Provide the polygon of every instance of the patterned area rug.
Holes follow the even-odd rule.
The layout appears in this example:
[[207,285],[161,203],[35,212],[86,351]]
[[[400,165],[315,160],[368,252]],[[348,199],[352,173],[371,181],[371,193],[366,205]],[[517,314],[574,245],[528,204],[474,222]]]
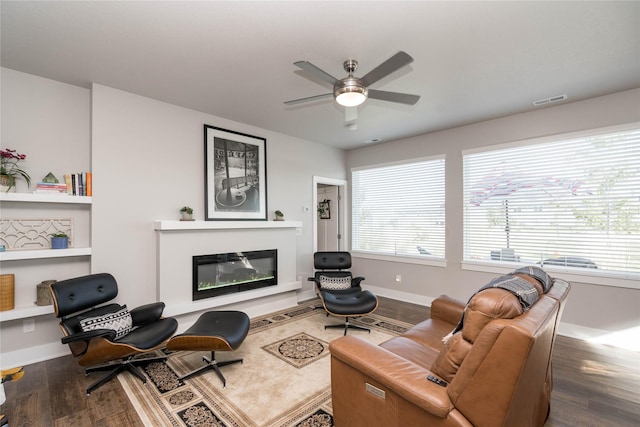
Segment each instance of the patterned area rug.
[[[149,379],[146,385],[128,373],[117,376],[130,400],[146,426],[190,426],[287,427],[297,426],[318,427],[333,427],[331,402],[329,342],[343,335],[344,329],[324,329],[325,324],[341,323],[341,319],[327,317],[325,311],[311,303],[252,319],[250,333],[236,352],[216,352],[216,359],[220,362],[243,357],[243,363],[220,367],[227,383],[225,388],[214,371],[210,370],[182,381],[178,377],[203,365],[202,357],[211,355],[205,352],[178,352],[170,354],[166,363],[151,363],[144,368]],[[371,328],[370,333],[350,329],[349,333],[376,344],[380,343],[407,330],[412,325],[373,314],[350,320],[354,323]]]

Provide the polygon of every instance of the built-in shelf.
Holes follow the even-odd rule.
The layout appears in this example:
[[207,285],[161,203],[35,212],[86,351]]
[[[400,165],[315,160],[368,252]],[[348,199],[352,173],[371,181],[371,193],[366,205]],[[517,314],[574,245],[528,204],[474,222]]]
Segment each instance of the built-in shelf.
[[67,249],[49,249],[27,250],[11,250],[0,252],[0,261],[28,260],[31,259],[62,258],[80,256],[87,256],[91,255],[91,248],[69,248]]
[[301,228],[303,224],[301,221],[190,221],[168,220],[159,220],[154,222],[154,229],[160,231],[198,230],[214,230],[237,229],[256,229],[279,228]]
[[50,203],[88,204],[92,204],[92,197],[84,196],[74,196],[63,194],[53,194],[31,193],[0,193],[0,201],[19,202]]
[[29,304],[31,305],[20,306],[16,306],[14,309],[0,312],[0,322],[26,318],[45,315],[54,313],[53,305],[39,306],[35,304]]

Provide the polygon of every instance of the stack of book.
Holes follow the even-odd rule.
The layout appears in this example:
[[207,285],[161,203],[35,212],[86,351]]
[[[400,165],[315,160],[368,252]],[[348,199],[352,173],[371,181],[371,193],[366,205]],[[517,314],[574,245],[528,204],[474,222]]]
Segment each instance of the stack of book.
[[68,194],[68,189],[66,184],[42,182],[38,182],[36,188],[35,193],[52,193],[57,194],[61,193],[64,194]]

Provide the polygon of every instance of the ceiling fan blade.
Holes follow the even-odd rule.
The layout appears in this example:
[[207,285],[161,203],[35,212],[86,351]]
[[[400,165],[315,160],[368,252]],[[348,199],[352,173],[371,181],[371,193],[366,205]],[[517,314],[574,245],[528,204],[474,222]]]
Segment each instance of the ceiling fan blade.
[[293,64],[297,66],[312,75],[333,85],[339,80],[307,61],[298,61]]
[[364,76],[360,80],[365,86],[369,86],[397,70],[413,62],[413,58],[405,52],[400,51]]
[[334,95],[332,93],[326,93],[328,94],[324,94],[308,97],[303,98],[287,101],[285,101],[284,104],[289,105],[295,105],[301,103],[313,101],[331,97]]
[[416,104],[420,98],[420,96],[416,95],[394,92],[383,91],[370,89],[368,91],[368,98],[381,100],[399,103],[405,104],[412,105]]

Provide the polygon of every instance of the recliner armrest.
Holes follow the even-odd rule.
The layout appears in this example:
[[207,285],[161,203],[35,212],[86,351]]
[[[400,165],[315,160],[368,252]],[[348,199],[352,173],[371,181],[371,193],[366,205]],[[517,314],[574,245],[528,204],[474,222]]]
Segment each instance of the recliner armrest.
[[433,301],[430,310],[430,317],[433,319],[438,319],[454,325],[457,325],[462,317],[464,311],[465,303],[445,295],[442,295]]
[[130,311],[133,326],[139,326],[154,322],[161,318],[165,306],[164,302],[155,302],[140,306],[135,308]]
[[395,393],[435,416],[445,418],[454,408],[446,389],[426,379],[432,372],[383,348],[370,343],[354,336],[345,336],[331,342],[329,346],[332,357],[337,359],[345,364],[378,382]]

